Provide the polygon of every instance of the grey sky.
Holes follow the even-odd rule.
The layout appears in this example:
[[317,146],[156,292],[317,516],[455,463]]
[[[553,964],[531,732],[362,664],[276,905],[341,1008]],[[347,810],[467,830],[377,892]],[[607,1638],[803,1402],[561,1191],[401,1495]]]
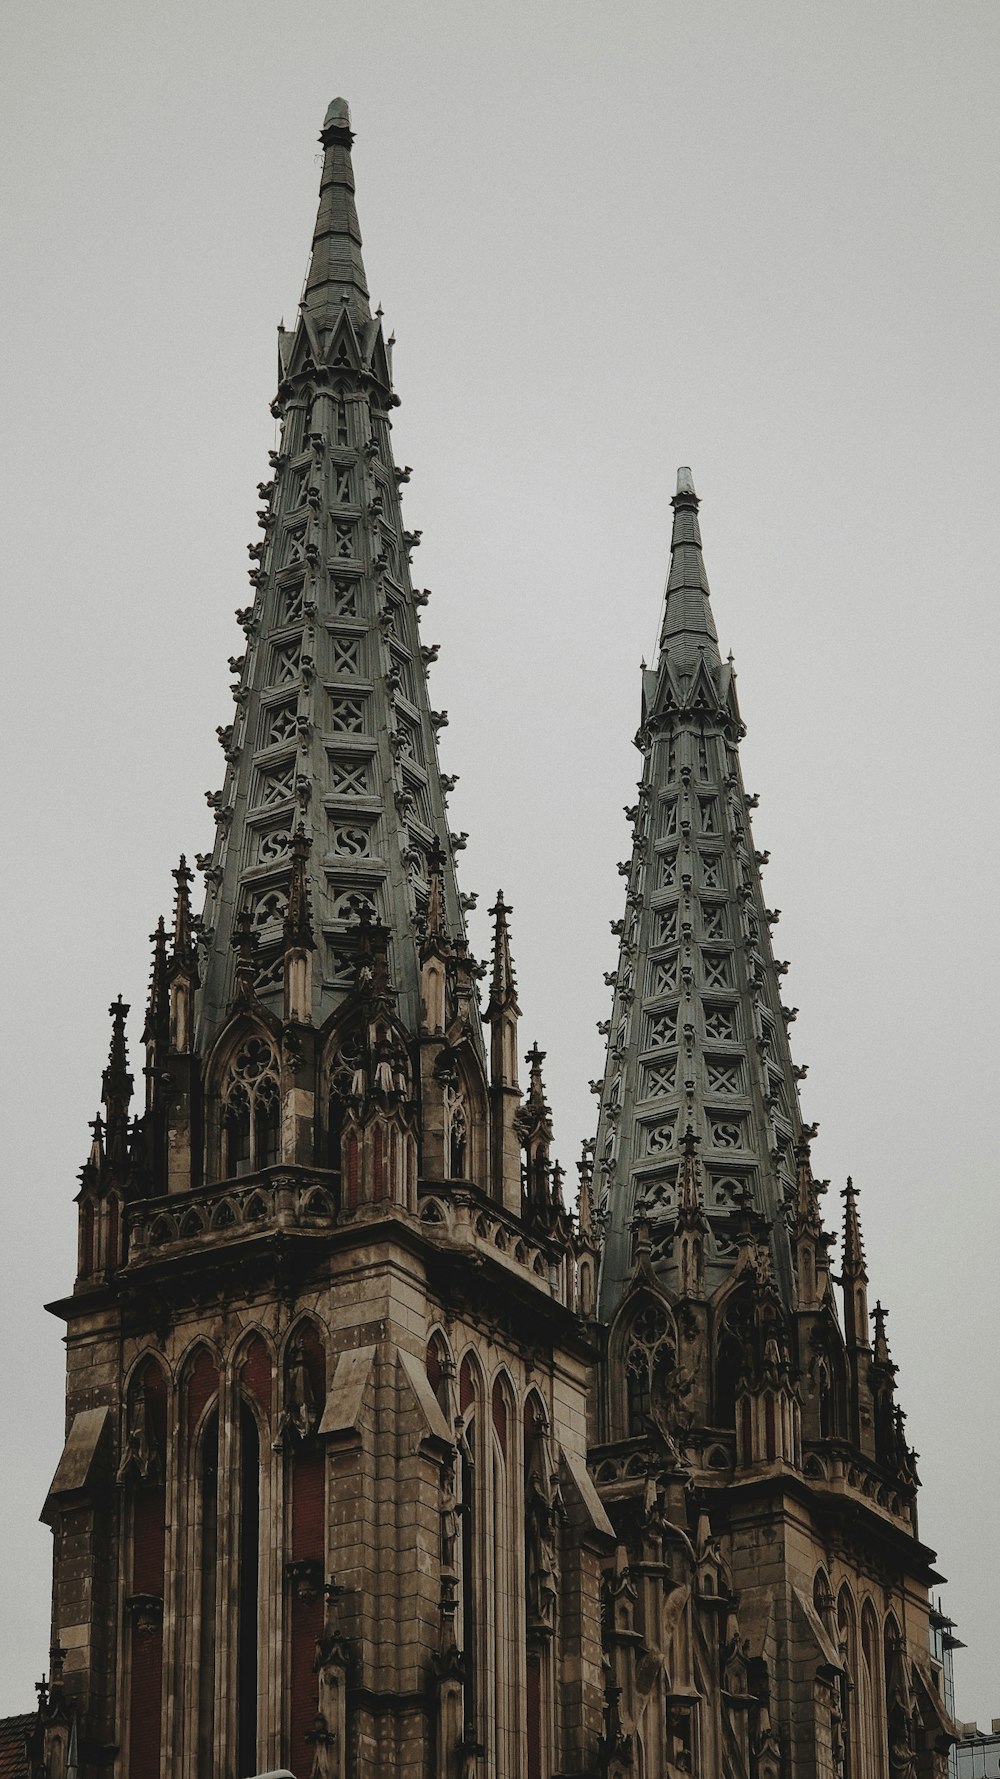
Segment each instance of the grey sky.
[[247,601],[246,553],[273,428],[276,322],[295,313],[318,192],[316,137],[330,97],[349,97],[368,281],[398,335],[396,457],[415,466],[404,511],[423,537],[415,572],[433,590],[423,636],[443,644],[431,691],[450,714],[441,763],[462,775],[451,816],[470,836],[460,875],[481,897],[472,940],[487,951],[485,910],[499,882],[511,903],[526,1045],[538,1035],[564,1163],[591,1131],[609,970],[634,781],[639,657],[654,648],[675,465],[693,465],[720,639],[737,664],[769,903],[779,906],[796,1059],[810,1064],[803,1109],[822,1124],[813,1159],[838,1189],[849,1169],[859,1184],[873,1295],[881,1295],[923,1480],[921,1530],[951,1582],[944,1599],[971,1648],[958,1659],[958,1710],[966,1717],[1000,1714],[996,1557],[1000,1529],[995,1264],[997,1238],[996,698],[999,10],[995,4],[618,3],[254,0],[152,4],[7,0],[2,104],[6,686],[6,1115],[0,1710],[26,1709],[48,1645],[48,1535],[36,1519],[61,1443],[60,1329],[39,1306],[71,1286],[75,1257],[74,1191],[107,1053],[107,1005],[119,990],[141,1011],[151,932],[178,852],[207,848],[212,827],[202,792],[222,782],[215,726],[229,721],[227,657],[242,646],[231,611]]

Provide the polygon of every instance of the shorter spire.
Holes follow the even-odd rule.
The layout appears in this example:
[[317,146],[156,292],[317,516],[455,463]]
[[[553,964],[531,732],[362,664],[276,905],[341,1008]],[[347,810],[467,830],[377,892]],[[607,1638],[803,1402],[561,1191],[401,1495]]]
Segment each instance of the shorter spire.
[[190,889],[194,879],[194,874],[187,865],[186,856],[181,853],[178,866],[172,873],[175,883],[174,923],[171,953],[171,974],[175,976],[180,965],[189,973],[197,974],[197,956],[192,919]]
[[887,1311],[878,1299],[870,1315],[870,1320],[874,1323],[873,1360],[876,1365],[891,1368],[895,1372],[887,1339],[886,1327]]
[[858,1194],[850,1175],[841,1195],[845,1202],[842,1249],[842,1276],[845,1282],[868,1282],[865,1258],[864,1247],[857,1202]]
[[510,939],[507,917],[512,911],[511,906],[505,903],[502,890],[498,890],[496,902],[491,911],[494,923],[491,989],[487,1018],[504,1009],[510,1008],[517,1012],[516,982],[510,947]]
[[579,1180],[578,1213],[579,1232],[582,1239],[592,1243],[594,1232],[593,1180],[593,1139],[584,1139],[581,1146],[581,1157],[577,1164]]
[[169,993],[167,948],[165,922],[162,914],[158,920],[154,934],[150,935],[153,952],[142,1041],[147,1045],[157,1041],[163,1043],[167,1041],[169,1027]]
[[529,1067],[529,1083],[528,1092],[515,1120],[516,1128],[525,1152],[525,1204],[527,1212],[547,1210],[551,1203],[550,1172],[550,1149],[553,1135],[550,1109],[546,1099],[541,1067],[546,1055],[535,1042],[524,1058]]
[[133,1086],[133,1077],[129,1070],[125,1022],[130,1009],[120,995],[109,1009],[112,1027],[108,1064],[103,1073],[102,1090],[107,1136],[107,1158],[114,1172],[121,1176],[127,1164],[129,1111]]

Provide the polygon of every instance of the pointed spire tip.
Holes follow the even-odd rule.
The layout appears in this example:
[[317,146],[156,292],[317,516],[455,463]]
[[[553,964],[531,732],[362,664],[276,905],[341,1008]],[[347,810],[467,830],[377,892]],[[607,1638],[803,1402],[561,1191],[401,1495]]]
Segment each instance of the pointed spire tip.
[[343,97],[333,99],[328,105],[323,124],[323,134],[332,129],[351,131],[351,120],[349,104]]

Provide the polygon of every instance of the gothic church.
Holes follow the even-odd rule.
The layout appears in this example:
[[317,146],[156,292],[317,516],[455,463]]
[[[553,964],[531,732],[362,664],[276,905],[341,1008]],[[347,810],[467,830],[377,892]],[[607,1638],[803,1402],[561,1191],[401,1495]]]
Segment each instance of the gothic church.
[[308,278],[295,326],[279,334],[278,445],[263,483],[229,721],[217,731],[225,765],[200,915],[184,858],[154,936],[138,1106],[120,998],[112,1007],[110,1053],[80,1189],[77,1281],[52,1310],[67,1330],[66,1444],[43,1509],[54,1543],[53,1651],[26,1742],[31,1779],[236,1779],[276,1769],[315,1779],[943,1779],[952,1733],[927,1632],[934,1555],[917,1536],[917,1485],[880,1303],[870,1308],[857,1196],[847,1182],[837,1281],[788,1041],[788,1022],[739,761],[741,712],[712,618],[692,476],[679,472],[659,661],[643,675],[636,796],[595,1143],[584,1146],[575,1209],[553,1159],[541,1052],[523,1054],[508,907],[497,895],[490,967],[469,954],[436,738],[446,714],[431,707],[411,556],[392,444],[392,346],[370,309],[354,195],[349,111],[335,100],[321,130],[325,159]]

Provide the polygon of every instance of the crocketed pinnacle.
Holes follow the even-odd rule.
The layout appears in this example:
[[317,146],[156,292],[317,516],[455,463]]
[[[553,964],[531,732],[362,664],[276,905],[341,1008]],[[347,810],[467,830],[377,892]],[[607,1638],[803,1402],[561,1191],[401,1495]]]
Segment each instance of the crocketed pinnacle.
[[850,1175],[842,1194],[844,1201],[844,1218],[842,1248],[842,1277],[850,1282],[861,1281],[867,1282],[866,1262],[858,1206],[858,1194]]
[[333,99],[327,110],[320,139],[325,152],[319,206],[304,297],[305,307],[320,329],[333,326],[343,305],[347,307],[355,326],[370,319],[369,296],[362,256],[362,240],[355,202],[355,189],[351,152],[354,137],[351,129],[349,105],[343,98]]
[[496,902],[491,911],[494,922],[493,949],[489,1014],[507,1007],[516,1009],[516,984],[510,946],[510,938],[507,916],[513,911],[504,901],[502,890],[498,890]]
[[697,1258],[709,1296],[738,1265],[740,1207],[744,1202],[767,1231],[778,1287],[789,1305],[795,1296],[785,1208],[796,1201],[795,1146],[802,1124],[786,1031],[795,1011],[782,1005],[779,983],[786,966],[774,960],[760,874],[766,855],[756,852],[737,750],[743,730],[731,663],[721,661],[703,561],[696,497],[690,471],[680,469],[674,501],[671,555],[658,664],[643,675],[642,721],[636,741],[644,760],[636,804],[625,812],[634,828],[631,856],[618,867],[628,882],[623,917],[611,924],[621,941],[610,1021],[600,1023],[608,1038],[595,1163],[595,1194],[606,1229],[599,1312],[608,1319],[623,1295],[633,1261],[633,1222],[641,1205],[651,1244],[651,1263],[669,1288],[678,1287],[677,1218],[696,1215],[691,1195],[697,1165],[706,1228]]

